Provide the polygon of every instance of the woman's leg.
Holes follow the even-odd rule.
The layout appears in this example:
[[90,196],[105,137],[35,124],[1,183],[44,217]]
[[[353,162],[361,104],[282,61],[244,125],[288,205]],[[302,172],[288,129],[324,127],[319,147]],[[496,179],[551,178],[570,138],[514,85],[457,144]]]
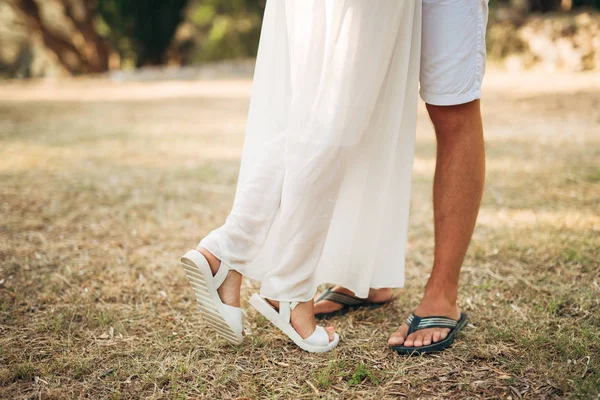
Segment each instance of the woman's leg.
[[273,267],[262,279],[261,295],[273,300],[312,302],[316,288],[313,279],[314,271],[320,259],[340,187],[344,178],[347,164],[360,149],[361,140],[371,119],[382,89],[382,85],[389,71],[396,44],[395,40],[381,40],[381,32],[393,32],[394,39],[406,40],[408,36],[402,36],[405,13],[414,14],[415,2],[382,1],[377,8],[365,0],[326,2],[330,8],[326,20],[338,21],[330,29],[325,39],[328,44],[324,55],[313,60],[303,60],[301,71],[314,71],[319,85],[306,85],[310,90],[299,89],[299,93],[292,105],[284,160],[285,171],[279,212],[271,228],[270,238],[267,242],[269,254],[273,254]]
[[283,157],[285,146],[287,119],[291,102],[290,62],[288,49],[285,4],[278,1],[269,1],[266,7],[256,65],[242,160],[234,204],[225,224],[212,232],[200,242],[198,250],[208,259],[214,274],[222,261],[232,269],[229,275],[235,279],[228,278],[219,291],[224,303],[233,302],[239,304],[239,288],[241,281],[240,272],[244,273],[262,248],[279,206],[284,173]]
[[[414,14],[415,3],[381,0],[380,7],[373,7],[367,0],[327,1],[269,1],[272,8],[285,8],[285,20],[294,22],[287,29],[290,60],[288,67],[293,94],[291,104],[278,107],[289,108],[283,130],[285,141],[273,143],[273,150],[284,143],[284,151],[262,151],[254,144],[270,142],[257,140],[258,130],[249,130],[244,154],[240,184],[232,213],[226,224],[202,241],[201,245],[216,256],[213,266],[221,260],[238,271],[254,275],[246,267],[254,267],[254,257],[259,253],[264,253],[268,271],[262,277],[261,295],[269,299],[306,302],[292,311],[292,325],[305,338],[316,326],[312,310],[312,298],[316,289],[313,279],[314,271],[322,252],[340,186],[344,178],[346,163],[359,149],[362,137],[374,112],[398,40],[410,38],[401,28],[406,14]],[[271,115],[263,92],[260,108],[263,120]],[[257,153],[273,155],[275,159],[256,157]],[[394,39],[382,40],[381,31],[388,34]],[[278,79],[262,76],[264,84]],[[265,202],[262,195],[266,187],[268,195]],[[252,106],[248,126],[252,125]],[[301,19],[292,14],[298,10]],[[277,57],[277,52],[272,52],[271,57]],[[262,245],[266,237],[266,250]]]

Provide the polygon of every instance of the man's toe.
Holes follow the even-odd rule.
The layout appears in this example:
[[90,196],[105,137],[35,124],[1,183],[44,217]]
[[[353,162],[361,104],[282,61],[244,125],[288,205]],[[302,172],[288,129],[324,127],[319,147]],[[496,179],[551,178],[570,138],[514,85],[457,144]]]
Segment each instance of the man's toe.
[[436,343],[440,341],[441,339],[441,332],[437,330],[435,331],[434,331],[432,335],[432,339],[433,343]]
[[412,333],[414,334],[409,335],[406,337],[404,345],[407,347],[412,347],[415,345],[416,337],[417,337],[416,333]]
[[392,346],[397,346],[405,344],[405,340],[407,331],[407,329],[406,325],[403,325],[399,328],[393,333],[388,341],[388,344]]
[[415,339],[414,342],[414,346],[417,347],[421,347],[423,345],[423,341],[424,337],[422,333],[419,333]]
[[431,343],[431,341],[432,333],[428,331],[426,332],[424,332],[422,338],[422,345],[425,346],[430,345]]
[[449,333],[449,330],[445,330],[447,329],[443,330],[440,334],[440,338],[442,338],[439,340],[443,340],[446,339]]
[[398,333],[397,332],[393,334],[392,335],[388,341],[388,344],[392,346],[398,346],[403,344],[404,342],[404,337]]

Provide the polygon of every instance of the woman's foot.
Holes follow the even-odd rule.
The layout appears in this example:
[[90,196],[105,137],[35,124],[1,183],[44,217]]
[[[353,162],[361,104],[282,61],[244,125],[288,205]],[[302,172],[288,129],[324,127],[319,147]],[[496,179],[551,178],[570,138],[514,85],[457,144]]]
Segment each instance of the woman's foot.
[[[296,331],[304,340],[313,334],[317,325],[314,315],[314,301],[300,302],[291,312],[291,324]],[[335,328],[330,326],[325,328],[329,337],[331,343],[334,339]],[[279,302],[274,300],[266,299],[268,303],[272,305],[275,309],[279,309]]]
[[[392,299],[392,289],[388,288],[383,288],[381,289],[370,289],[369,294],[366,300],[372,303],[383,303]],[[328,314],[340,310],[343,306],[342,304],[327,300],[322,300],[314,303],[314,314]],[[355,293],[341,286],[337,286],[330,290],[333,292],[345,294],[353,297]],[[318,300],[318,293],[315,297],[315,301]]]
[[233,345],[241,344],[244,337],[242,311],[239,305],[241,278],[238,273],[230,270],[227,265],[221,264],[211,253],[197,250],[187,251],[181,258],[181,263],[194,292],[195,297],[200,313],[203,317],[205,324]]
[[[220,298],[223,303],[235,307],[240,307],[240,294],[242,279],[242,275],[238,272],[234,270],[230,270],[223,284],[218,288],[217,292]],[[219,259],[206,249],[202,247],[198,247],[197,251],[201,253],[207,260],[211,269],[213,276],[217,273],[221,264]]]

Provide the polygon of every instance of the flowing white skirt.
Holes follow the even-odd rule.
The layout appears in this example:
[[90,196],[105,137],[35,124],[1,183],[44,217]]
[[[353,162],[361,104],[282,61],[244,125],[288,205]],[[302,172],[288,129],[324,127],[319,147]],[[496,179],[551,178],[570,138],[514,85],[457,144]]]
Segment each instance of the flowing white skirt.
[[239,180],[233,208],[224,225],[210,233],[200,244],[232,268],[247,276],[261,281],[261,295],[275,300],[306,301],[313,297],[320,283],[344,285],[361,297],[367,297],[369,288],[402,287],[404,283],[404,254],[406,243],[416,118],[421,25],[421,0],[268,0],[258,54]]

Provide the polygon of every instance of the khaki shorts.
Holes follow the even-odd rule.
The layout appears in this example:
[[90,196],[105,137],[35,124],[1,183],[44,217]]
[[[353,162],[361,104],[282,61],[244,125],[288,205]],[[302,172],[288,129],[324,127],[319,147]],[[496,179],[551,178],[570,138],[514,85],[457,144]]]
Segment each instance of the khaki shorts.
[[423,15],[422,48],[420,78],[420,96],[426,103],[443,106],[467,103],[481,97],[481,87],[486,65],[486,55],[485,36],[488,17],[488,0],[423,0]]

